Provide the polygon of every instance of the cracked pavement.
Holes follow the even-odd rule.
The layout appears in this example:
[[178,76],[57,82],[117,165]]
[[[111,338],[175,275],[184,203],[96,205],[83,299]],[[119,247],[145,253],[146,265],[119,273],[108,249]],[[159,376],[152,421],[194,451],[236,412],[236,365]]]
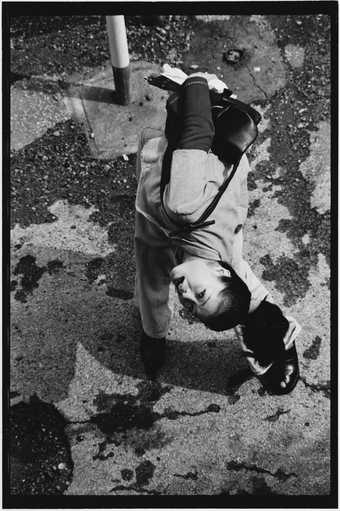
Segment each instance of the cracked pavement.
[[[88,103],[97,104],[97,115],[103,115],[111,108],[104,82],[110,73],[103,20],[99,15],[45,25],[43,19],[23,23],[26,33],[14,22],[11,34],[11,322],[11,408],[19,436],[22,401],[38,400],[44,415],[46,403],[62,416],[61,434],[66,434],[69,450],[57,464],[65,463],[66,476],[39,484],[22,483],[23,457],[17,449],[12,476],[14,492],[35,495],[48,486],[50,495],[214,495],[329,496],[330,487],[330,16],[324,14],[297,16],[208,16],[167,18],[163,26],[146,25],[135,17],[126,17],[132,66],[157,66],[165,59],[189,72],[197,65],[201,71],[216,72],[242,100],[249,102],[262,113],[259,137],[249,153],[252,171],[249,177],[249,211],[245,234],[245,258],[287,314],[294,315],[303,328],[297,343],[302,378],[292,394],[280,397],[268,395],[247,368],[234,331],[215,333],[186,318],[172,291],[174,317],[168,335],[168,360],[157,382],[146,381],[138,353],[140,326],[133,302],[134,270],[133,246],[135,140],[144,113],[135,106],[136,123],[130,122],[126,146],[113,133],[105,133],[104,150],[98,153],[100,131],[96,132],[97,151],[73,109],[76,89],[86,90]],[[223,52],[232,47],[244,50],[242,61],[232,66],[223,61]],[[148,101],[157,122],[162,122],[157,93]],[[69,60],[63,48],[73,45]]]

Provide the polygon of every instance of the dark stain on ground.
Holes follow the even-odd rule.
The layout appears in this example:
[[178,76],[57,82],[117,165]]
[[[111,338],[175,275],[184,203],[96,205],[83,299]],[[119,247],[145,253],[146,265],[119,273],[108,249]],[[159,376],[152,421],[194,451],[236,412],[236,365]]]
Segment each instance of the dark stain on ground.
[[281,415],[286,414],[290,412],[290,408],[289,410],[284,410],[283,408],[279,407],[276,413],[272,415],[266,417],[264,420],[271,422],[276,422],[279,418]]
[[62,261],[56,260],[52,260],[47,263],[47,267],[39,267],[36,263],[36,257],[30,255],[26,255],[20,259],[14,269],[13,274],[16,275],[22,275],[20,281],[21,289],[17,290],[15,294],[15,299],[24,303],[27,302],[27,298],[28,294],[32,294],[34,289],[38,288],[40,279],[47,270],[50,275],[57,274],[59,270],[64,267]]
[[104,434],[109,435],[115,432],[123,432],[133,428],[147,430],[151,428],[156,420],[159,418],[159,414],[155,413],[147,406],[135,404],[135,398],[127,395],[120,396],[116,396],[117,401],[111,408],[110,412],[104,412],[91,417],[91,422],[95,423]]
[[133,471],[129,469],[122,469],[121,471],[121,475],[122,479],[126,481],[130,481],[133,477]]
[[170,420],[177,420],[179,417],[184,416],[190,416],[192,417],[202,415],[208,413],[219,413],[221,409],[219,405],[215,404],[210,404],[207,408],[197,412],[181,412],[173,410],[169,408],[166,408],[160,418],[165,417]]
[[100,444],[99,449],[94,459],[104,459],[106,447],[110,444],[117,442],[117,435],[123,435],[122,439],[127,440],[126,433],[134,428],[140,432],[152,430],[152,437],[147,437],[135,440],[131,438],[130,442],[138,444],[133,446],[138,457],[144,454],[146,450],[153,448],[161,448],[167,441],[163,432],[154,427],[156,422],[164,418],[171,420],[177,420],[179,417],[186,416],[194,417],[208,413],[219,413],[220,407],[216,404],[211,404],[201,411],[193,412],[181,412],[166,408],[162,414],[154,411],[153,406],[161,397],[165,393],[170,391],[172,387],[168,386],[162,386],[160,383],[152,381],[142,381],[137,385],[138,391],[138,395],[124,394],[107,394],[102,392],[95,398],[94,403],[100,412],[91,417],[90,422],[96,425],[105,436],[104,442]]
[[46,268],[37,266],[35,257],[30,255],[26,255],[20,259],[15,268],[13,272],[14,275],[22,275],[20,282],[22,289],[18,290],[15,295],[16,299],[22,302],[27,302],[27,294],[32,294],[34,289],[38,287],[38,283],[43,274],[46,270]]
[[185,474],[179,474],[175,473],[174,476],[177,477],[182,478],[186,480],[197,480],[198,478],[198,474],[196,470],[193,472],[189,472]]
[[276,287],[284,296],[283,304],[288,307],[296,303],[298,299],[306,294],[311,285],[308,279],[308,265],[302,266],[294,259],[283,256],[279,256],[275,264],[273,262],[270,256],[268,254],[258,260],[267,268],[263,272],[262,277],[264,280],[275,281]]
[[228,396],[228,403],[232,405],[236,403],[240,398],[241,396],[237,394],[232,395]]
[[60,269],[64,268],[63,262],[59,260],[52,260],[47,263],[47,270],[50,275],[52,275],[58,273]]
[[308,349],[303,352],[303,357],[309,359],[316,360],[319,356],[320,352],[320,348],[322,340],[319,336],[316,336],[312,343],[312,344]]
[[[102,273],[106,274],[107,273],[112,274],[112,266],[108,266],[105,259],[101,258],[95,258],[87,263],[86,268],[86,277],[91,285],[98,277]],[[111,297],[120,298],[118,299],[127,300],[132,299],[134,295],[134,292],[126,289],[119,289],[109,284],[107,288],[106,294]],[[105,283],[107,280],[105,277]],[[112,259],[112,257],[109,258]]]
[[273,491],[267,484],[264,477],[260,477],[254,476],[249,479],[253,489],[249,492],[245,490],[241,489],[222,491],[219,495],[224,496],[229,496],[252,495],[279,495]]
[[[134,281],[134,265],[133,238],[133,231],[131,225],[129,228],[130,232],[125,236],[121,233],[116,232],[116,241],[121,240],[119,243],[119,250],[114,251],[105,258],[98,257],[93,259],[86,264],[85,274],[90,285],[97,279],[100,274],[104,274],[107,289],[105,293],[109,296],[125,300],[133,299]],[[109,231],[113,227],[109,226]],[[125,225],[124,229],[128,229]]]
[[114,452],[110,451],[109,453],[104,454],[105,450],[106,452],[107,443],[105,440],[99,444],[99,448],[97,453],[94,455],[92,459],[95,460],[99,459],[97,460],[103,461],[114,456]]
[[142,447],[139,446],[135,448],[135,454],[140,457],[141,455],[142,457],[145,453],[145,449]]
[[20,393],[16,391],[10,391],[10,399],[12,399],[16,397],[20,396]]
[[296,473],[285,473],[282,469],[278,469],[277,471],[273,473],[268,470],[258,467],[254,464],[249,464],[233,461],[225,463],[227,470],[239,471],[244,470],[251,471],[255,471],[259,473],[265,473],[270,475],[282,481],[286,481],[289,477],[297,477]]
[[255,476],[250,479],[252,483],[253,487],[252,494],[255,495],[276,495],[276,493],[272,491],[272,489],[267,484],[264,478],[262,477],[257,477]]
[[261,202],[260,199],[256,199],[249,203],[248,212],[248,218],[254,215],[255,214],[255,210],[259,207]]
[[91,260],[86,264],[85,268],[85,272],[86,278],[87,278],[89,283],[92,284],[102,272],[102,268],[104,267],[105,263],[105,259],[101,258],[102,257],[98,257]]
[[331,391],[330,380],[325,383],[320,383],[316,384],[312,383],[308,383],[305,378],[301,377],[301,380],[307,388],[311,389],[312,392],[319,392],[323,393],[326,398],[330,399],[331,395]]
[[10,449],[10,491],[12,495],[54,495],[61,494],[66,490],[72,479],[73,467],[69,443],[64,431],[66,423],[64,419],[52,404],[41,402],[37,397],[33,397],[29,404],[21,403],[11,407],[9,415]]
[[150,480],[153,476],[155,468],[154,464],[148,460],[144,460],[136,467],[135,471],[136,477],[136,481],[137,485],[141,486],[149,484]]
[[[138,395],[124,394],[107,394],[101,391],[93,402],[100,413],[92,417],[90,421],[98,426],[101,431],[106,437],[99,450],[96,456],[104,456],[104,452],[109,444],[120,444],[121,440],[117,440],[117,435],[125,435],[126,432],[134,428],[140,431],[148,431],[153,427],[155,422],[160,419],[160,414],[153,412],[153,405],[160,399],[162,395],[170,390],[171,386],[163,386],[157,382],[142,381],[137,385],[138,391]],[[135,445],[136,454],[141,457],[147,448],[160,447],[167,441],[161,432],[154,430],[151,437],[142,440],[142,445]]]
[[130,291],[123,289],[117,289],[111,286],[108,286],[106,293],[108,296],[118,298],[124,300],[129,300],[133,298],[134,294],[132,291]]

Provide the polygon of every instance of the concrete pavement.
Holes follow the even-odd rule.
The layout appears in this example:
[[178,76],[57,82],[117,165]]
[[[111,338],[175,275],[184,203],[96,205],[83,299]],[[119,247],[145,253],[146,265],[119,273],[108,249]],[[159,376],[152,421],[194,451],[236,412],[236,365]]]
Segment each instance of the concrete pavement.
[[[174,315],[168,338],[168,360],[157,384],[146,381],[138,354],[139,321],[133,303],[133,203],[136,184],[133,173],[136,138],[142,125],[160,125],[164,119],[165,95],[156,89],[148,90],[141,76],[151,67],[147,62],[135,62],[131,71],[135,102],[127,108],[109,103],[107,88],[112,75],[109,63],[105,69],[93,69],[92,77],[51,93],[36,91],[30,80],[24,92],[20,81],[11,86],[13,174],[25,171],[19,155],[33,155],[39,137],[52,152],[55,143],[70,157],[70,168],[94,165],[95,179],[91,194],[80,177],[77,185],[81,200],[70,194],[63,180],[56,194],[45,200],[49,220],[16,221],[11,231],[12,296],[11,301],[11,391],[27,400],[35,393],[42,401],[53,403],[67,420],[65,430],[70,443],[74,468],[65,495],[328,495],[330,491],[330,320],[329,225],[330,191],[329,100],[327,96],[329,49],[321,57],[316,42],[305,35],[312,21],[303,16],[286,22],[283,17],[229,16],[219,20],[201,20],[200,29],[192,32],[189,51],[183,58],[185,67],[196,64],[220,75],[242,100],[249,101],[263,114],[259,137],[250,154],[252,173],[249,180],[249,215],[245,238],[245,256],[255,273],[262,278],[277,302],[304,327],[297,344],[302,377],[293,394],[281,397],[269,396],[249,372],[234,332],[212,333],[199,323],[191,324],[173,295]],[[327,85],[312,84],[308,98],[301,94],[301,83],[323,64]],[[64,136],[81,125],[87,138],[82,152],[62,143]],[[224,48],[243,47],[246,59],[233,69],[221,59]],[[38,108],[43,120],[39,126],[30,111]],[[107,200],[99,199],[104,189],[114,185]],[[29,178],[25,178],[26,201],[30,204]],[[121,162],[113,180],[114,165],[109,159]],[[323,46],[327,36],[319,31]],[[122,164],[121,154],[127,154],[127,162]],[[319,106],[315,105],[314,96],[319,94]],[[26,113],[20,121],[19,108]],[[36,167],[44,160],[37,158]],[[47,180],[46,193],[52,180]]]

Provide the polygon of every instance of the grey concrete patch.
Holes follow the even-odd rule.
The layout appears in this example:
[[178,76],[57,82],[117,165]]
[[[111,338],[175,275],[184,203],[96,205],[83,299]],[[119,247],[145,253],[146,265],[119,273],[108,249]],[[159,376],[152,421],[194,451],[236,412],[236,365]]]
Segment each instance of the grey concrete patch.
[[59,122],[65,121],[71,117],[71,114],[64,104],[62,96],[59,94],[52,95],[42,91],[35,91],[31,89],[19,87],[21,85],[17,83],[11,87],[10,98],[11,120],[11,149],[17,150],[32,142],[37,138],[41,137],[48,129],[53,127]]
[[293,68],[299,68],[303,66],[304,61],[305,51],[303,47],[299,47],[299,46],[291,44],[287,44],[289,45],[286,45],[284,51],[285,57],[289,63]]
[[[142,62],[130,64],[131,69],[130,84],[131,101],[129,105],[123,106],[115,103],[112,69],[108,68],[80,86],[71,86],[70,106],[73,110],[75,117],[87,125],[87,133],[94,156],[105,159],[113,158],[119,155],[137,152],[138,136],[143,128],[148,127],[158,128],[164,125],[165,117],[165,103],[169,93],[151,86],[143,79],[150,74],[159,72],[160,67],[156,65]],[[92,88],[94,92],[89,95],[87,91]]]

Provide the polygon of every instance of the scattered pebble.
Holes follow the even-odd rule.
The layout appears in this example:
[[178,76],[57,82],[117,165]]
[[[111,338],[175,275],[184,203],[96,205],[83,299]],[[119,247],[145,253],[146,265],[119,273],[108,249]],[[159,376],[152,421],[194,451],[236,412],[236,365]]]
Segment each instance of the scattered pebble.
[[92,131],[89,136],[90,136],[91,139],[94,139],[94,134]]
[[58,469],[61,470],[65,470],[66,468],[66,464],[64,463],[59,463],[58,465]]
[[60,131],[56,130],[58,131],[53,132],[53,135],[59,137],[60,135]]
[[242,50],[234,48],[233,48],[223,53],[223,58],[228,64],[232,64],[233,65],[237,63],[241,60],[242,57],[244,52]]
[[260,72],[261,70],[261,68],[257,66],[253,68],[254,72]]

